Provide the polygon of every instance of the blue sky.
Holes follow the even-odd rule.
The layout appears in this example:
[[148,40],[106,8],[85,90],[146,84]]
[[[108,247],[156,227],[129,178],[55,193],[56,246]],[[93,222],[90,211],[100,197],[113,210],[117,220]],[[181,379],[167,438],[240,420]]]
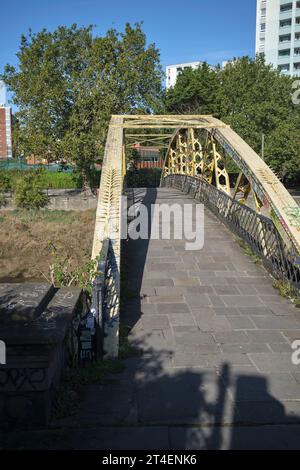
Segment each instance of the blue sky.
[[113,0],[8,0],[0,2],[0,16],[1,20],[0,37],[0,73],[6,63],[16,64],[16,53],[19,46],[20,34],[27,33],[30,26],[35,33],[44,27],[52,31],[59,25],[70,25],[75,22],[79,25],[96,24],[95,33],[104,34],[108,28],[113,27],[121,31],[127,21],[133,23],[139,21],[144,21],[143,27],[149,42],[155,42],[161,53],[161,61],[164,67],[168,64],[196,60],[205,60],[212,64],[241,55],[254,55],[255,41],[255,26],[256,0]]

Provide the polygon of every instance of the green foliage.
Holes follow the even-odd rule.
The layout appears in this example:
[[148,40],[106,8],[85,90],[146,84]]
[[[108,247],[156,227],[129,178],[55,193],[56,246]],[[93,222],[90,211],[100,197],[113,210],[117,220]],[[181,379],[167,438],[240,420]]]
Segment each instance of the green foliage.
[[207,63],[204,63],[196,69],[188,68],[184,69],[177,79],[176,86],[168,90],[165,99],[165,104],[167,111],[176,114],[213,114],[215,111],[216,96],[219,85],[218,74],[209,67]]
[[15,181],[14,190],[14,202],[18,208],[29,209],[39,209],[46,206],[48,202],[48,197],[43,191],[38,173],[26,173]]
[[87,293],[91,295],[93,279],[99,274],[98,269],[98,263],[99,259],[98,257],[93,260],[88,260],[83,266],[72,269],[72,260],[68,257],[62,258],[60,253],[56,246],[51,242],[49,242],[48,246],[52,258],[52,262],[49,267],[49,276],[44,275],[54,286],[59,287],[75,285],[80,287]]
[[243,240],[239,238],[236,238],[236,240],[238,244],[243,250],[246,256],[248,256],[252,259],[255,264],[259,264],[261,260],[260,259],[260,258],[252,249],[250,245],[249,245]]
[[[82,175],[77,172],[72,173],[66,172],[53,172],[45,170],[45,171],[38,175],[40,185],[42,189],[81,189],[83,185]],[[3,189],[9,190],[13,188],[17,179],[22,178],[26,174],[36,175],[35,171],[25,170],[27,171],[14,169],[15,170],[1,170],[0,175],[0,190]],[[101,172],[98,170],[91,170],[91,187],[95,188],[99,187]]]
[[158,187],[160,183],[161,173],[161,168],[144,168],[137,170],[129,170],[126,175],[127,187],[145,188]]
[[18,106],[13,129],[14,154],[27,156],[32,154],[52,161],[63,158],[76,165],[83,178],[83,186],[90,184],[92,168],[95,161],[102,159],[108,124],[111,115],[125,113],[149,113],[158,103],[161,93],[161,82],[162,74],[159,62],[159,53],[154,44],[146,45],[146,38],[140,24],[126,24],[124,33],[111,29],[102,37],[94,35],[92,26],[78,28],[76,24],[70,27],[60,26],[53,32],[44,30],[21,37],[17,66],[7,65],[2,77],[13,94],[13,103]]
[[166,112],[176,113],[183,112],[206,114],[212,114],[229,124],[257,153],[261,154],[262,133],[265,135],[265,158],[266,162],[284,182],[290,183],[300,181],[300,139],[299,135],[300,119],[300,107],[293,105],[291,95],[293,91],[292,84],[294,79],[279,73],[270,66],[265,64],[262,57],[251,58],[243,57],[227,64],[224,69],[209,70],[206,64],[195,70],[187,69],[179,76],[175,87],[167,91],[165,101]]
[[285,281],[281,280],[275,280],[273,284],[273,287],[278,290],[281,296],[285,298],[290,298],[294,296],[295,292],[295,291],[291,285]]
[[283,280],[275,280],[273,284],[273,287],[278,290],[281,296],[288,299],[292,300],[296,307],[300,308],[300,292],[298,288],[298,290],[288,282]]
[[1,171],[0,174],[0,190],[2,191],[6,190],[11,189],[11,181],[9,176],[6,171]]

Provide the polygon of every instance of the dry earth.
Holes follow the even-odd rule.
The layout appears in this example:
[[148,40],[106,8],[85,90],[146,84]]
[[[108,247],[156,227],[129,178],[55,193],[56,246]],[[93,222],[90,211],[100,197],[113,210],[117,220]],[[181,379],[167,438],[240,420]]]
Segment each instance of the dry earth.
[[67,258],[71,263],[72,268],[80,267],[90,258],[95,220],[95,210],[89,210],[81,212],[72,212],[43,210],[33,213],[22,210],[16,211],[0,211],[0,282],[11,281],[16,281],[45,279],[43,275],[49,276],[49,266],[53,261],[53,256],[49,247],[49,243],[54,244],[60,259]]

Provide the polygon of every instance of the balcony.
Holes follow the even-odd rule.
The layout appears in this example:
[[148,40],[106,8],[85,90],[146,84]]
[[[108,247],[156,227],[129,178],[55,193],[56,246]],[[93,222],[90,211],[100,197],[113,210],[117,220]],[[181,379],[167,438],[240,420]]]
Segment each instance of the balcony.
[[282,13],[291,12],[293,8],[293,2],[291,1],[284,1],[286,2],[281,2],[280,7],[280,13]]
[[291,43],[291,39],[284,41],[280,41],[278,45],[278,49],[281,50],[287,49],[289,48]]
[[288,74],[290,70],[290,64],[281,64],[283,65],[278,65],[278,71],[280,71],[280,72]]
[[300,62],[294,62],[293,66],[293,70],[299,72],[300,72]]
[[289,57],[291,52],[290,48],[284,48],[286,49],[279,50],[278,56],[281,57]]
[[280,31],[289,31],[291,27],[292,23],[292,21],[290,17],[289,19],[281,20],[279,22],[279,27]]

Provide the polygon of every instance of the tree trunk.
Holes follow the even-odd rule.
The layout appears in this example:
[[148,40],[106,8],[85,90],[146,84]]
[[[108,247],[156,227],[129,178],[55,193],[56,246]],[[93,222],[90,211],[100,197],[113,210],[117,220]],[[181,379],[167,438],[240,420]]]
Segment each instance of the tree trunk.
[[85,194],[88,195],[92,194],[92,189],[90,183],[89,172],[85,171],[87,170],[83,168],[81,171],[82,179],[82,189]]

